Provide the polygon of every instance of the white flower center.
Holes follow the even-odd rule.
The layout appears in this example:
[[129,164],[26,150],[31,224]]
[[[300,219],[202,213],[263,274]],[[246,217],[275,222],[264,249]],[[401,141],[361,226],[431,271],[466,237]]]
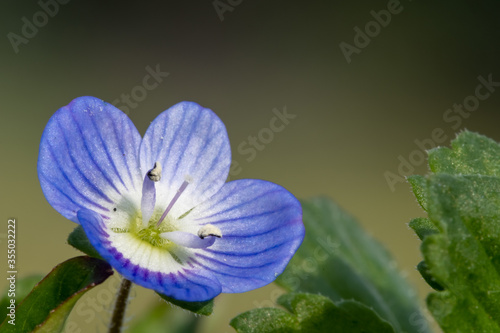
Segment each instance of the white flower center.
[[216,226],[210,224],[202,225],[198,231],[197,235],[182,231],[177,230],[176,222],[182,219],[191,212],[190,210],[183,214],[177,219],[172,220],[172,217],[167,217],[174,205],[189,185],[194,180],[187,174],[185,179],[167,206],[162,215],[158,218],[159,213],[154,213],[156,202],[156,190],[155,183],[161,180],[162,173],[162,168],[160,163],[156,162],[153,168],[146,173],[143,184],[141,204],[142,223],[136,224],[136,219],[132,219],[131,224],[135,224],[129,229],[141,239],[157,247],[165,247],[170,248],[172,243],[190,248],[205,248],[214,244],[216,238],[222,238],[222,231]]

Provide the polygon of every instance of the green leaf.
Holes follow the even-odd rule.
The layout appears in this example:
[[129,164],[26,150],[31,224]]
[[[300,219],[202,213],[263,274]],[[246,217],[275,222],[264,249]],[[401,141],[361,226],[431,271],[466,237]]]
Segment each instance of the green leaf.
[[11,302],[10,300],[13,299],[15,300],[15,304],[19,304],[29,293],[33,288],[43,277],[42,275],[32,275],[26,277],[20,278],[15,281],[15,291],[13,290],[9,291],[10,287],[10,283],[7,279],[8,285],[4,291],[0,300],[0,323],[4,321],[7,315],[10,311],[9,307]]
[[422,208],[426,211],[427,211],[427,201],[425,187],[426,181],[425,177],[418,175],[413,175],[408,177],[407,178],[408,182],[411,184],[413,192]]
[[281,309],[275,308],[262,308],[258,309],[254,309],[239,315],[231,320],[230,324],[238,333],[289,333],[300,332],[300,324],[297,318],[296,318],[291,314]]
[[415,218],[410,221],[409,225],[416,233],[421,240],[423,240],[426,236],[434,234],[439,232],[438,228],[427,218]]
[[184,309],[200,315],[206,316],[210,315],[213,311],[213,299],[211,300],[199,302],[189,302],[177,300],[168,296],[158,293],[157,293],[161,298],[175,305]]
[[68,243],[76,249],[81,251],[89,256],[97,258],[102,259],[102,258],[95,248],[93,247],[88,239],[82,226],[78,225],[70,234],[68,237]]
[[455,176],[442,174],[431,176],[428,181],[429,199],[429,216],[443,232],[426,237],[422,244],[422,251],[430,273],[437,282],[445,288],[445,292],[431,295],[428,300],[429,309],[443,329],[455,331],[459,330],[485,332],[496,330],[500,331],[500,300],[498,296],[500,292],[500,178],[486,176]]
[[67,260],[57,266],[37,285],[33,289],[25,299],[16,307],[15,318],[15,325],[10,324],[6,319],[0,328],[0,333],[11,332],[61,332],[67,317],[77,300],[87,291],[106,280],[113,272],[111,266],[102,260],[85,256],[81,256]]
[[458,135],[456,139],[451,142],[451,149],[444,147],[433,148],[429,152],[429,165],[432,172],[436,173],[446,173],[456,175],[481,175],[500,176],[500,145],[493,140],[473,132],[465,131]]
[[500,145],[492,140],[478,134],[469,132],[461,132],[452,143],[452,148],[436,148],[429,151],[429,164],[434,174],[427,176],[425,182],[421,182],[416,197],[423,196],[427,199],[426,206],[429,218],[423,223],[410,223],[420,236],[425,229],[422,225],[429,222],[433,224],[433,232],[424,232],[421,248],[426,265],[419,270],[430,285],[438,284],[440,291],[431,293],[427,299],[429,309],[445,332],[500,332],[500,163]]
[[415,292],[399,272],[393,259],[384,248],[364,231],[353,217],[346,213],[330,200],[326,198],[316,198],[302,202],[304,223],[306,230],[305,240],[282,275],[276,281],[289,291],[300,292],[319,293],[330,298],[335,302],[345,299],[353,299],[373,309],[382,318],[392,324],[396,332],[431,332],[420,309]]
[[426,282],[434,289],[440,291],[444,290],[444,289],[436,280],[432,275],[430,272],[429,268],[425,261],[421,261],[417,266],[417,269],[420,273]]
[[164,302],[161,303],[146,311],[145,315],[135,320],[131,325],[130,329],[127,330],[127,333],[155,333],[159,332],[164,333],[195,333],[201,317],[192,314],[183,310],[175,308]]
[[329,298],[319,295],[299,293],[301,294],[287,294],[280,297],[277,302],[289,311],[274,308],[264,308],[252,310],[239,315],[229,323],[237,332],[246,333],[263,333],[294,332],[320,333],[327,332],[362,332],[393,333],[394,331],[391,325],[382,319],[370,308],[356,301],[342,301],[334,303]]

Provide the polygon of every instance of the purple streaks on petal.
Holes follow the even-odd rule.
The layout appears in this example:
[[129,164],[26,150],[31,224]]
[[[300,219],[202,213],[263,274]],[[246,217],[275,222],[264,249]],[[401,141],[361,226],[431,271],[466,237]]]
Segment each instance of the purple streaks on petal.
[[[194,180],[187,188],[185,192],[173,208],[172,215],[179,216],[189,209],[216,193],[224,183],[228,175],[231,158],[229,142],[225,128],[222,122],[211,110],[204,108],[193,102],[183,102],[173,106],[158,116],[151,124],[147,131],[141,144],[140,155],[141,169],[144,171],[157,160],[161,163],[165,174],[170,176],[162,178],[158,187],[166,197],[162,199],[165,203],[170,202],[178,189],[184,181],[186,176],[190,176]],[[185,211],[177,211],[176,206],[184,207],[189,206]]]
[[58,110],[50,119],[44,131],[41,141],[38,162],[38,173],[42,189],[49,203],[64,216],[77,223],[76,212],[84,207],[102,213],[107,211],[120,199],[122,194],[134,188],[141,181],[138,165],[138,153],[141,137],[128,117],[113,106],[93,97],[81,97],[72,101],[69,105]]
[[211,198],[194,209],[189,215],[190,219],[200,225],[213,224],[220,228],[223,235],[212,247],[197,251],[195,265],[211,272],[219,281],[223,287],[223,292],[243,292],[260,287],[273,281],[283,270],[303,240],[304,232],[300,203],[285,189],[275,184],[258,180],[237,180],[225,184],[221,190]]
[[[113,231],[107,230],[99,215],[92,211],[83,209],[78,212],[78,217],[82,226],[83,227],[90,242],[103,258],[111,264],[121,275],[135,283],[144,287],[152,289],[158,292],[177,299],[187,301],[203,301],[211,299],[216,296],[221,292],[221,287],[218,281],[200,269],[189,269],[186,267],[182,270],[166,274],[153,269],[149,267],[144,267],[133,263],[127,258],[110,242],[106,235]],[[143,258],[140,263],[149,263],[149,260]]]

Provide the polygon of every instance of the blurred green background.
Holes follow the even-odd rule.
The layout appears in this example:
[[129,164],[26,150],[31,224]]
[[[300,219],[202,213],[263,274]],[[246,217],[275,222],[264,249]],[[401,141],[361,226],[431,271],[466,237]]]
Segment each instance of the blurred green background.
[[[66,237],[75,225],[62,217],[46,202],[38,182],[36,168],[39,141],[46,122],[55,111],[78,96],[91,95],[123,107],[122,94],[132,94],[129,116],[142,134],[156,115],[179,101],[192,100],[215,111],[226,125],[232,145],[233,158],[241,166],[232,178],[262,178],[282,185],[301,198],[325,193],[358,218],[366,229],[392,252],[403,272],[417,288],[423,300],[429,290],[414,268],[420,260],[419,241],[407,225],[410,219],[423,214],[405,182],[397,182],[391,188],[386,179],[386,172],[397,174],[401,158],[418,157],[416,140],[431,139],[434,129],[442,129],[447,138],[442,144],[447,145],[456,131],[466,128],[500,141],[499,123],[500,87],[474,107],[475,111],[463,115],[447,113],[453,105],[471,101],[481,76],[500,83],[500,22],[498,18],[499,1],[400,1],[300,1],[227,0],[215,1],[91,1],[73,0],[48,9],[55,15],[42,16],[43,7],[36,1],[3,0],[0,6],[0,71],[1,212],[4,227],[0,235],[4,251],[7,218],[17,218],[17,265],[19,276],[47,272],[58,263],[79,253],[66,244]],[[274,285],[242,295],[224,295],[216,299],[215,315],[203,321],[203,331],[232,332],[228,320],[243,311],[274,300],[279,292]],[[296,117],[270,140],[265,133],[261,135],[268,143],[262,145],[252,160],[238,146],[249,148],[249,136],[257,137],[274,116],[273,109],[284,110]],[[369,24],[371,37],[347,61],[339,45],[343,42],[355,46],[355,26],[362,30],[374,17],[371,11],[387,10],[388,4],[395,12],[384,28]],[[132,302],[131,314],[138,314],[157,300],[150,291],[136,287],[137,298]],[[169,73],[157,87],[148,91],[141,88],[148,67]],[[83,331],[92,330],[97,324],[72,315],[71,319],[81,323]],[[414,163],[414,173],[427,173],[425,163]],[[35,31],[25,27],[27,21],[38,24]]]

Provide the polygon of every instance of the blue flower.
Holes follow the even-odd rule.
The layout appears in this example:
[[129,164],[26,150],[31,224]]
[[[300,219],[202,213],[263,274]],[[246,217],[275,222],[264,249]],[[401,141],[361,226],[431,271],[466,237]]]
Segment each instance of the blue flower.
[[283,270],[300,245],[304,237],[301,206],[295,197],[281,186],[266,181],[248,179],[226,182],[231,162],[230,146],[225,126],[212,111],[192,102],[182,102],[161,113],[150,125],[143,139],[130,119],[114,106],[92,97],[80,97],[60,109],[49,120],[41,139],[38,163],[38,174],[43,192],[49,203],[63,216],[81,225],[92,245],[121,275],[139,285],[182,301],[202,301],[210,299],[221,293],[239,293],[261,287],[273,281]]

